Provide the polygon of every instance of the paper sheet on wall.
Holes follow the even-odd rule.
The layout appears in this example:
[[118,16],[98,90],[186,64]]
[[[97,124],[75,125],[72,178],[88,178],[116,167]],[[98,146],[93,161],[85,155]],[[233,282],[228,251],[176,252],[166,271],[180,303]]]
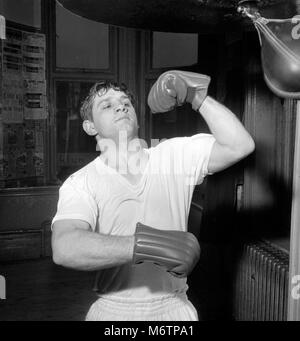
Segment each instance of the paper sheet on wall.
[[2,114],[2,121],[8,123],[20,123],[28,119],[35,120],[46,119],[48,115],[47,104],[46,91],[45,52],[46,48],[45,37],[43,34],[27,32],[13,29],[7,30],[7,39],[3,44],[2,50],[3,60],[3,65],[2,74],[3,78],[2,87],[2,103],[3,107]]
[[[3,67],[2,64],[3,64],[2,59],[2,40],[0,40],[0,125],[2,121],[2,105],[3,99],[2,88],[3,90],[2,83],[2,77],[3,73],[2,71]],[[2,139],[1,135],[0,138]]]
[[45,75],[46,75],[45,68],[45,50],[46,46],[45,41],[45,36],[41,34],[23,33],[23,72],[25,89],[24,90],[24,118],[36,120],[47,118],[46,84]]
[[16,73],[3,73],[2,84],[2,118],[3,122],[8,123],[22,123],[24,118],[23,115],[23,83],[22,79],[15,74]]
[[4,136],[3,159],[5,168],[3,170],[2,178],[9,180],[12,179],[23,179],[29,177],[44,176],[44,133],[45,127],[43,121],[30,121],[20,124],[21,123],[4,124]]
[[0,37],[1,41],[2,39],[6,39],[6,18],[4,16],[0,15]]
[[[4,170],[4,164],[3,147],[3,125],[1,121],[0,122],[0,179],[3,178]],[[1,189],[1,185],[0,187]]]
[[45,56],[46,45],[44,34],[32,33],[9,28],[7,31],[7,40],[0,42],[0,188],[5,186],[5,181],[10,181],[16,179],[23,179],[37,177],[42,177],[44,174],[44,156],[45,120],[47,117],[47,110]]

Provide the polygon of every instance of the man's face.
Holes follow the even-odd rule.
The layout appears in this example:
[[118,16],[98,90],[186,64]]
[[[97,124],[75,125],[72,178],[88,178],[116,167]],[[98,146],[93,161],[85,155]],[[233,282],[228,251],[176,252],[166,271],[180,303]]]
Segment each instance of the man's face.
[[136,114],[131,102],[127,95],[121,91],[117,91],[113,89],[110,89],[101,96],[101,91],[95,98],[93,106],[93,121],[94,127],[98,133],[103,138],[117,138],[120,131],[126,132],[128,137],[137,137],[138,127]]

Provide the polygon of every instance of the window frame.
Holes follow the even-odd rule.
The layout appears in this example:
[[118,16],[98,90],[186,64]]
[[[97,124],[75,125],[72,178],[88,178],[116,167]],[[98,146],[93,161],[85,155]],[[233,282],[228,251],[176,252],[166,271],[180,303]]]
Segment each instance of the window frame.
[[48,165],[45,170],[46,178],[47,183],[56,185],[60,184],[57,178],[57,142],[56,109],[56,82],[62,81],[95,82],[102,78],[114,80],[117,79],[118,65],[118,33],[117,28],[110,26],[108,30],[109,36],[109,69],[93,69],[61,68],[56,66],[56,0],[48,0],[44,2],[43,13],[43,21],[45,25],[47,56],[47,64],[46,68],[47,78],[47,93],[49,109],[46,145],[45,152],[46,164]]

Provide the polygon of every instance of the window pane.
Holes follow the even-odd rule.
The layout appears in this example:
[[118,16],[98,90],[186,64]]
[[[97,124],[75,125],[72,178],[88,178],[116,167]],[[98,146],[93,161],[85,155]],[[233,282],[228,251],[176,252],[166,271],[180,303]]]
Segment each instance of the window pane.
[[82,124],[82,120],[80,116],[80,108],[82,101],[88,93],[92,83],[65,81],[58,81],[56,84],[56,99],[57,97],[56,107],[57,117],[56,115],[57,127],[57,176],[59,180],[64,181],[68,176],[94,159],[100,153],[96,151],[96,142],[95,138],[89,136],[83,131]]
[[57,58],[56,62],[58,67],[67,68],[96,69],[109,69],[109,30],[108,25],[91,21],[75,15],[65,9],[61,5],[56,5],[56,50]]
[[153,34],[153,68],[160,68],[178,66],[189,66],[197,63],[198,59],[198,34],[173,33],[155,32]]
[[38,28],[42,27],[41,26],[41,0],[0,0],[0,14],[6,17],[6,19],[17,23]]

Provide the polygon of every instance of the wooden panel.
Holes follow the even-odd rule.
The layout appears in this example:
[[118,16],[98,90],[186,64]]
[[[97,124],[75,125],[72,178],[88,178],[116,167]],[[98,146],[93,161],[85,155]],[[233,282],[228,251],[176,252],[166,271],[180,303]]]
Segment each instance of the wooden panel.
[[0,192],[0,231],[31,229],[40,229],[42,223],[47,220],[51,220],[55,213],[57,208],[58,194],[58,187],[46,187],[44,188],[21,189],[15,190],[5,190]]
[[294,133],[293,128],[293,106],[286,103],[269,90],[264,80],[261,68],[259,42],[255,35],[245,41],[245,49],[244,53],[248,60],[245,66],[245,73],[248,77],[245,92],[245,126],[255,140],[256,149],[249,159],[245,171],[244,202],[244,227],[248,225],[252,232],[265,237],[288,237],[290,225],[287,218],[290,214],[291,190],[291,157],[293,153],[291,146],[291,140]]
[[91,290],[95,275],[94,272],[77,271],[68,269],[55,265],[51,259],[41,259],[37,260],[1,265],[1,273],[6,279],[6,283],[7,291],[6,300],[0,301],[0,316],[1,326],[3,321],[84,321],[86,315],[91,305],[97,298],[94,292]]
[[203,208],[201,206],[197,204],[192,202],[189,215],[188,226],[188,231],[192,233],[197,237],[199,237],[202,219],[203,212]]
[[[243,178],[243,163],[240,162],[235,165],[223,171],[207,177],[207,184],[205,196],[204,208],[203,225],[201,229],[201,241],[231,243],[235,234],[234,223],[236,212],[235,200],[236,196],[236,188],[237,184],[241,183],[241,178]],[[243,87],[244,82],[242,65],[242,44],[240,40],[227,42],[225,35],[224,39],[220,39],[217,46],[218,50],[216,64],[215,89],[216,87],[216,99],[232,111],[239,119],[243,120],[243,104],[244,100]]]
[[51,221],[47,222],[41,227],[43,227],[44,241],[43,239],[44,245],[43,252],[43,256],[47,257],[52,256],[51,238],[52,233],[51,230]]
[[297,108],[297,122],[296,126],[295,149],[294,171],[293,192],[294,196],[292,205],[291,234],[290,262],[289,294],[288,315],[288,321],[300,321],[300,310],[299,287],[300,261],[300,254],[299,250],[300,238],[300,213],[299,209],[300,201],[300,136],[300,101],[298,101]]
[[42,231],[32,231],[27,233],[19,232],[21,233],[4,233],[0,234],[0,262],[30,259],[34,259],[39,258],[42,254]]

